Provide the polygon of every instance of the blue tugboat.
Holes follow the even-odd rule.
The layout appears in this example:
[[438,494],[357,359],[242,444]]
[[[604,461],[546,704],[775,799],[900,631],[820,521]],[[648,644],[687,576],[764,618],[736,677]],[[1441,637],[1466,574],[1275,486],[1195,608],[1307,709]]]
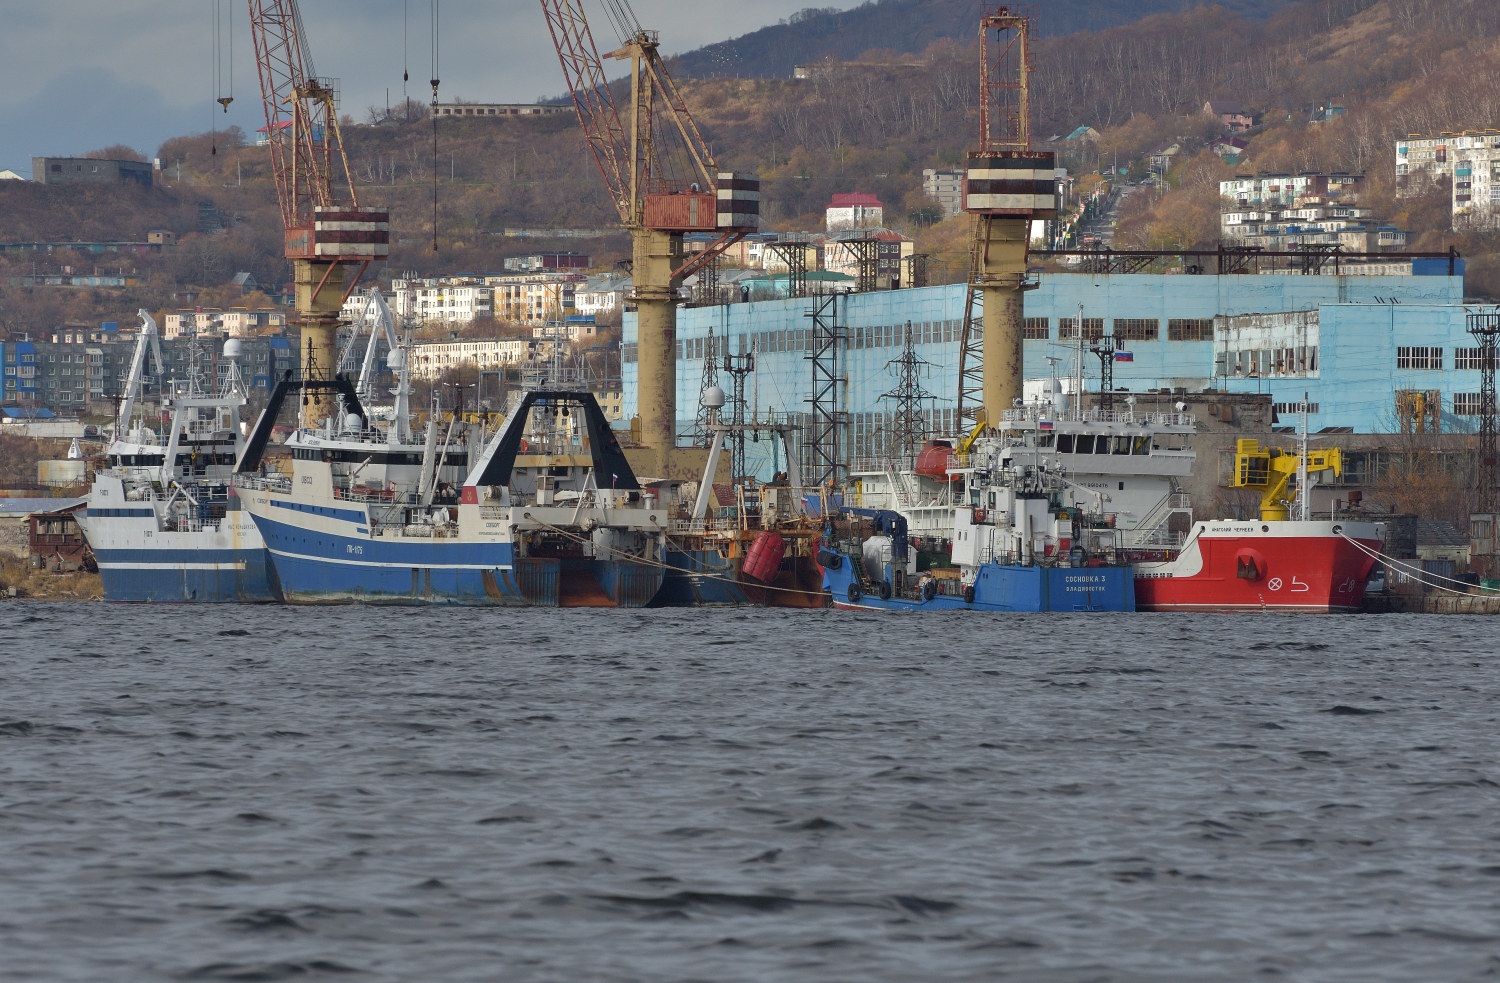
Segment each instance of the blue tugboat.
[[1105,497],[1070,482],[1035,457],[1003,440],[980,440],[969,453],[969,466],[955,472],[963,477],[968,499],[952,506],[951,565],[918,569],[918,550],[908,533],[907,518],[895,510],[846,507],[831,515],[819,554],[824,586],[837,608],[903,611],[976,610],[1010,612],[1051,612],[1074,611],[1126,612],[1135,611],[1134,569],[1119,549],[1118,532],[1103,510],[1091,511],[1076,503],[1078,496],[1093,494],[1101,507]]

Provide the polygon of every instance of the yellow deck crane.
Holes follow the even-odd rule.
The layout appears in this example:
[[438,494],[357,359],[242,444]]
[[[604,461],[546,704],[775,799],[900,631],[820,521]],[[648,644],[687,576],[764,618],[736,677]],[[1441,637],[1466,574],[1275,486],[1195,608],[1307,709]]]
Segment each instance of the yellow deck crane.
[[[632,242],[632,300],[638,315],[638,447],[625,449],[637,473],[686,480],[700,477],[707,453],[703,448],[677,448],[676,310],[683,281],[759,226],[759,182],[754,176],[721,172],[660,57],[658,33],[641,29],[625,0],[608,0],[611,18],[623,36],[621,46],[603,57],[629,62],[630,105],[624,117],[617,106],[580,0],[539,0],[588,145]],[[707,249],[688,258],[683,250],[685,233],[718,233]]]
[[267,137],[285,233],[285,256],[293,268],[296,318],[301,332],[302,426],[315,426],[331,414],[337,322],[344,303],[371,262],[389,255],[389,213],[360,207],[341,138],[337,113],[337,83],[314,72],[296,0],[247,0],[265,114]]

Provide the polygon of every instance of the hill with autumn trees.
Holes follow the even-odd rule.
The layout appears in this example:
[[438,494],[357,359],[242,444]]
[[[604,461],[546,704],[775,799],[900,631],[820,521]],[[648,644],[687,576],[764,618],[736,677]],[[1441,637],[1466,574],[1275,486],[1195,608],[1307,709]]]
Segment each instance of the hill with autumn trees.
[[[1103,168],[1126,167],[1169,143],[1181,146],[1162,195],[1130,195],[1120,217],[1118,247],[1214,247],[1218,238],[1218,181],[1239,172],[1349,171],[1366,175],[1361,199],[1378,220],[1408,229],[1411,249],[1435,252],[1455,245],[1469,260],[1469,293],[1500,299],[1500,236],[1490,230],[1451,232],[1446,183],[1398,198],[1394,178],[1395,139],[1404,135],[1488,127],[1500,120],[1500,6],[1489,0],[1255,0],[1189,9],[1179,0],[1163,0],[1149,16],[1070,34],[1041,32],[1033,47],[1033,133],[1047,137],[1091,125],[1097,142],[1057,144],[1061,165],[1086,176]],[[976,138],[979,100],[977,18],[994,4],[944,0],[916,0],[886,0],[841,13],[812,11],[762,34],[763,65],[785,67],[771,53],[793,36],[841,38],[802,80],[769,68],[761,75],[712,70],[708,53],[690,53],[672,63],[685,98],[722,167],[761,175],[764,227],[787,231],[818,229],[831,194],[858,190],[884,200],[888,224],[916,238],[938,281],[958,281],[966,268],[967,220],[941,220],[921,189],[922,168],[958,166]],[[154,189],[86,189],[0,181],[0,241],[141,240],[156,227],[179,233],[178,248],[155,256],[53,253],[0,255],[0,331],[68,321],[130,320],[136,307],[246,302],[225,285],[236,272],[249,271],[264,285],[284,282],[279,221],[266,152],[235,131],[177,137],[155,151],[166,167]],[[392,258],[376,276],[495,271],[507,256],[552,249],[583,249],[603,268],[629,257],[628,241],[618,232],[596,239],[513,239],[501,233],[512,228],[614,228],[616,213],[572,116],[438,120],[436,155],[432,121],[418,104],[395,113],[348,119],[344,134],[363,203],[392,211]],[[1232,168],[1204,148],[1221,131],[1200,111],[1207,100],[1230,97],[1260,114],[1243,160]],[[133,270],[138,284],[126,290],[59,290],[15,285],[10,278],[65,266],[84,272]],[[1344,115],[1314,124],[1313,111],[1334,102]],[[1128,9],[1122,4],[1086,4],[1105,14]],[[849,18],[863,27],[850,54]],[[757,49],[751,35],[733,42],[748,53]],[[952,23],[951,33],[929,36],[934,24]],[[223,228],[203,231],[205,213]]]

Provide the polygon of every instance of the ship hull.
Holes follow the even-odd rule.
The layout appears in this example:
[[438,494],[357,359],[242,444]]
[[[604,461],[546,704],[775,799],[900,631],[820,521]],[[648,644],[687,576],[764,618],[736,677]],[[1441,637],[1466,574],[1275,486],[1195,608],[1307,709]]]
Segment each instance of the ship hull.
[[1211,612],[1266,611],[1310,613],[1357,612],[1363,605],[1366,585],[1383,544],[1378,525],[1366,522],[1297,520],[1275,522],[1220,520],[1196,523],[1183,549],[1171,560],[1136,564],[1137,610],[1163,612]]
[[621,558],[599,560],[580,556],[518,557],[513,543],[498,536],[409,536],[394,532],[378,536],[368,533],[374,525],[363,508],[317,506],[275,498],[262,492],[245,492],[247,503],[267,544],[275,583],[283,599],[294,604],[350,604],[587,607],[643,607],[654,601],[663,580],[662,565]]
[[89,507],[77,517],[95,556],[106,601],[142,603],[269,603],[279,599],[270,581],[268,559],[262,538],[248,514],[234,509],[201,528],[185,531],[164,528],[154,501],[126,501],[119,480],[101,476],[92,491]]
[[977,568],[971,592],[964,590],[956,580],[933,580],[925,591],[919,581],[907,592],[865,591],[855,578],[848,555],[825,550],[825,555],[838,556],[837,566],[825,566],[824,581],[836,608],[850,610],[914,611],[978,611],[1024,613],[1059,612],[1130,612],[1136,610],[1131,568],[1122,566],[1080,567],[1056,567],[986,563]]
[[774,580],[767,584],[755,580],[740,572],[740,557],[723,557],[715,548],[668,549],[666,563],[667,569],[660,596],[656,602],[658,606],[754,606],[801,608],[827,608],[829,596],[821,589],[819,572],[811,557],[790,555],[783,563]]

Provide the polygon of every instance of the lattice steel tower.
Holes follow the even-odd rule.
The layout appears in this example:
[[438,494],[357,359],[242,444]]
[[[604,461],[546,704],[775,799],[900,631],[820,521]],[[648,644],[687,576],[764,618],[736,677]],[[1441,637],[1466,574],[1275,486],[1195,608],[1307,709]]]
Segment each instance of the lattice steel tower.
[[719,360],[716,339],[711,325],[705,340],[704,361],[699,403],[695,424],[694,436],[696,440],[705,445],[712,440],[712,428],[717,408],[710,408],[705,402],[704,397],[710,389],[719,387]]
[[915,353],[911,322],[905,324],[905,340],[902,356],[888,362],[887,367],[897,367],[898,382],[896,388],[884,394],[879,398],[895,400],[896,405],[887,452],[890,457],[906,462],[913,460],[917,450],[928,434],[927,421],[922,412],[923,401],[934,399],[933,395],[922,388],[920,381],[921,369],[929,363]]
[[1476,512],[1495,513],[1500,505],[1496,500],[1497,478],[1497,408],[1496,375],[1497,351],[1500,347],[1500,313],[1472,313],[1467,316],[1467,329],[1479,343],[1481,376],[1478,460],[1479,471],[1476,484],[1478,498]]

